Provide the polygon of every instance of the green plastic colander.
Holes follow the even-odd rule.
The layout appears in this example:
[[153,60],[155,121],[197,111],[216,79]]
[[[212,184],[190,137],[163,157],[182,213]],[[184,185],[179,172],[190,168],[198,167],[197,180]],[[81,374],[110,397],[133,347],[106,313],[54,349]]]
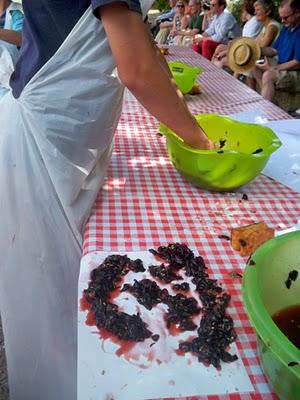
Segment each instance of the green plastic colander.
[[[245,308],[250,320],[256,331],[258,342],[258,349],[262,367],[270,383],[281,400],[300,400],[300,351],[281,331],[272,320],[274,314],[288,307],[300,304],[300,230],[279,236],[268,241],[258,248],[251,258],[243,274],[242,294]],[[291,270],[297,270],[299,275],[288,290],[285,282]]]
[[271,154],[280,147],[281,143],[273,131],[269,128],[262,125],[238,122],[226,117],[213,114],[195,115],[196,119],[210,139],[219,147],[215,150],[199,150],[189,146],[179,137],[172,131],[162,124],[160,126],[160,132],[166,136],[166,141],[169,157],[175,168],[188,180],[197,186],[207,190],[218,191],[229,191],[237,188],[253,180],[262,170],[266,164]]
[[203,68],[192,66],[188,64],[178,61],[169,61],[168,64],[177,86],[182,93],[186,94],[192,89],[199,74],[203,72]]

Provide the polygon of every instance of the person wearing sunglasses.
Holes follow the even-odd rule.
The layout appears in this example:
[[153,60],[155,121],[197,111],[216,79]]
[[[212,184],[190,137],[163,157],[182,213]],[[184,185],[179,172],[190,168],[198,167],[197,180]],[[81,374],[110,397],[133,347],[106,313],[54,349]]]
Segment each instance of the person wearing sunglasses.
[[222,43],[227,44],[231,40],[239,36],[240,36],[240,30],[238,26],[237,22],[235,18],[226,8],[226,0],[211,0],[210,5],[212,9],[214,14],[214,18],[212,22],[202,35],[195,35],[194,40],[193,49],[197,52],[202,54],[207,59],[211,60],[216,49],[218,45]]
[[189,21],[189,17],[185,14],[186,10],[187,4],[184,0],[178,0],[176,4],[176,13],[173,19],[173,23],[171,31],[166,41],[167,46],[168,45],[177,44],[176,41],[177,32],[180,31],[184,30],[187,28]]
[[176,30],[180,29],[181,25],[185,27],[188,23],[188,19],[186,17],[185,12],[186,8],[186,4],[185,0],[179,0],[175,2],[174,8],[175,12],[171,20],[162,22],[159,24],[160,29],[155,38],[155,42],[160,45],[165,44],[173,44],[175,34]]
[[188,24],[187,29],[180,30],[176,32],[175,44],[181,45],[190,47],[193,40],[193,36],[197,34],[202,32],[203,13],[201,13],[201,0],[190,0],[188,4],[189,12],[190,16]]
[[[261,53],[265,60],[264,64],[258,64],[252,72],[261,90],[262,96],[268,100],[273,101],[276,89],[287,89],[296,92],[300,92],[300,0],[283,0],[279,7],[279,14],[283,27],[277,39],[272,47],[263,47]],[[277,65],[270,65],[266,57],[274,57],[277,56]]]

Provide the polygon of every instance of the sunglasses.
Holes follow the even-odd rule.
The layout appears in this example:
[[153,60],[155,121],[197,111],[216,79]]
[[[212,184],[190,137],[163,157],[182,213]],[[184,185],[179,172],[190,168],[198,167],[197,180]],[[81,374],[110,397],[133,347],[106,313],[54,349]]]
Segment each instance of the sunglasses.
[[282,21],[287,21],[289,17],[290,17],[294,14],[292,13],[287,16],[281,17],[280,17]]
[[184,5],[183,4],[179,4],[175,6],[179,8],[184,8]]

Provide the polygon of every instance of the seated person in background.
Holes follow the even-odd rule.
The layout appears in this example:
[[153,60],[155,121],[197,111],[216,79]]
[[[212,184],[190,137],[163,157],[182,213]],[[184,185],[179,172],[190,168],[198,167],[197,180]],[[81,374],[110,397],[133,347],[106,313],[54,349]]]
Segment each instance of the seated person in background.
[[[245,0],[242,6],[241,13],[241,21],[244,23],[242,32],[242,36],[256,38],[260,33],[263,27],[261,22],[256,19],[255,13],[254,4],[253,0]],[[228,44],[220,44],[216,49],[213,56],[212,60],[213,64],[221,68],[227,66],[227,57]]]
[[201,0],[190,0],[188,4],[190,17],[187,29],[180,30],[176,32],[176,36],[174,40],[174,43],[187,46],[192,44],[193,36],[198,33],[202,32],[202,27],[203,15],[201,12]]
[[254,4],[256,19],[263,25],[260,33],[257,37],[258,44],[261,47],[271,46],[278,36],[281,28],[281,24],[273,19],[274,9],[274,5],[273,0],[257,0]]
[[201,31],[203,32],[208,28],[212,21],[214,16],[213,13],[211,6],[210,8],[210,4],[209,0],[206,0],[203,4],[202,6],[203,14],[202,28]]
[[278,56],[278,64],[271,67],[267,61],[263,64],[256,66],[252,73],[261,90],[262,96],[266,99],[272,101],[276,88],[283,88],[296,90],[300,90],[300,0],[283,0],[279,7],[279,13],[283,26],[278,38],[272,47],[268,47],[262,48],[262,55],[269,57]]
[[159,31],[155,37],[155,42],[158,44],[166,44],[171,31],[174,27],[174,22],[176,14],[178,14],[177,0],[175,0],[175,4],[174,9],[175,7],[175,12],[171,20],[166,20],[160,23],[159,26]]
[[214,18],[212,22],[202,35],[195,35],[194,40],[193,49],[199,53],[200,53],[206,58],[210,60],[213,56],[215,50],[217,46],[221,43],[227,43],[231,40],[239,36],[240,32],[237,22],[233,15],[226,9],[226,0],[211,0],[210,5],[212,9],[214,14]]
[[242,32],[242,36],[256,38],[259,36],[262,30],[263,26],[262,22],[257,18],[257,15],[255,15],[255,11],[254,2],[253,0],[245,0],[242,8],[241,19],[244,24],[243,27]]
[[[254,4],[256,17],[258,21],[260,21],[263,25],[262,31],[256,40],[261,48],[271,46],[274,42],[278,36],[281,28],[281,24],[273,19],[274,9],[274,4],[272,0],[257,0]],[[247,77],[246,82],[248,86],[255,90],[256,86],[256,80],[253,78],[251,73]]]
[[157,17],[153,25],[150,29],[153,36],[154,37],[157,35],[160,29],[160,24],[166,22],[171,23],[170,28],[172,25],[173,18],[176,12],[176,0],[169,0],[169,2],[170,10],[164,12]]
[[173,19],[173,25],[171,31],[168,36],[166,42],[167,46],[168,45],[176,44],[176,34],[178,31],[186,29],[188,25],[189,21],[189,16],[186,12],[186,8],[187,4],[182,0],[178,0],[176,4],[176,13]]
[[0,0],[0,41],[2,41],[20,47],[22,39],[21,32],[23,25],[23,14],[21,5],[12,1]]
[[9,90],[9,79],[14,69],[14,67],[18,57],[18,47],[21,45],[22,39],[21,31],[23,26],[23,19],[24,19],[21,5],[9,0],[0,0],[0,98]]

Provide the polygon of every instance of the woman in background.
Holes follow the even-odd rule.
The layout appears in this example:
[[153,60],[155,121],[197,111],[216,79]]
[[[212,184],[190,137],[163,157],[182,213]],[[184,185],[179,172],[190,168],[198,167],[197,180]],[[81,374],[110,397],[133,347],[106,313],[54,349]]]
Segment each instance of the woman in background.
[[167,39],[166,44],[168,45],[175,44],[176,40],[175,39],[177,35],[177,32],[180,31],[184,30],[188,27],[189,21],[189,14],[186,14],[186,11],[187,5],[185,1],[178,0],[176,6],[176,13],[173,19],[173,25],[170,33]]
[[[256,39],[260,47],[261,48],[266,47],[270,47],[274,43],[278,36],[282,25],[273,18],[275,8],[273,0],[257,0],[254,4],[256,18],[263,26],[260,34]],[[250,87],[255,90],[256,88],[256,81],[250,72],[246,79],[246,84]]]

